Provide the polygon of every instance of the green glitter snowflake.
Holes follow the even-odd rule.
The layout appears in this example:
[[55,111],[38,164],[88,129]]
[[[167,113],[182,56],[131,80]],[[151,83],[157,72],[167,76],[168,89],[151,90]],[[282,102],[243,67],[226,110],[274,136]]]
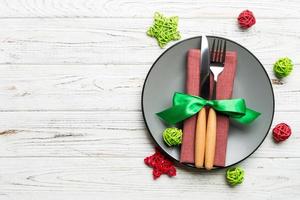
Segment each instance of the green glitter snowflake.
[[181,38],[180,34],[178,30],[178,18],[177,16],[169,17],[165,17],[161,14],[157,12],[154,15],[154,24],[148,29],[147,34],[148,35],[156,38],[160,47],[162,48],[169,42],[173,40],[178,40]]

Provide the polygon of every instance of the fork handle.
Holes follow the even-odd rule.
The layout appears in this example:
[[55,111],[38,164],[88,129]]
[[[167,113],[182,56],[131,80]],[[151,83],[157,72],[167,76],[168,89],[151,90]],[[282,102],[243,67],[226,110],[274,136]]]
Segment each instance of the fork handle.
[[216,113],[214,109],[212,108],[209,109],[209,110],[207,126],[206,138],[205,157],[205,168],[209,170],[213,168],[214,158],[215,154],[216,138]]
[[198,168],[203,168],[204,166],[205,145],[206,126],[207,122],[206,117],[206,109],[205,107],[200,110],[200,111],[197,118],[196,130],[195,139],[195,166]]

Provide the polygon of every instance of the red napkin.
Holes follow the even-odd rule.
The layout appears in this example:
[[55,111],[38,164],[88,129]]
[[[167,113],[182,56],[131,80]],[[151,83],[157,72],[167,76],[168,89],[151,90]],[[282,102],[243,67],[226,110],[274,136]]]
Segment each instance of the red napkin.
[[[232,98],[234,79],[236,73],[237,61],[237,53],[235,52],[231,52],[227,51],[226,56],[224,68],[221,74],[219,75],[216,87],[216,99],[228,99]],[[218,114],[217,117],[217,129],[216,144],[214,164],[216,166],[225,166],[226,156],[227,142],[229,127],[229,117],[222,115]]]
[[[198,49],[190,49],[188,52],[187,58],[186,79],[186,93],[192,95],[199,96],[200,80],[200,50]],[[194,152],[195,140],[194,142],[195,136],[195,132],[197,116],[196,115],[191,117],[184,121],[183,128],[183,136],[181,148],[180,162],[187,163],[194,163]]]
[[[232,94],[233,84],[236,70],[236,66],[237,60],[236,52],[227,52],[226,57],[225,64],[223,72],[219,75],[218,82],[216,90],[216,99],[222,99],[231,98]],[[200,49],[189,49],[187,57],[186,84],[186,92],[187,94],[199,96],[200,92]],[[183,138],[181,147],[181,151],[180,162],[185,163],[194,163],[194,151],[195,145],[194,141],[195,137],[196,121],[197,117],[196,115],[184,121],[183,128]],[[229,120],[227,116],[217,115],[217,130],[216,151],[214,164],[217,166],[225,166],[226,151],[227,143],[227,138],[229,126]],[[212,93],[213,83],[213,77],[211,76],[210,92]]]

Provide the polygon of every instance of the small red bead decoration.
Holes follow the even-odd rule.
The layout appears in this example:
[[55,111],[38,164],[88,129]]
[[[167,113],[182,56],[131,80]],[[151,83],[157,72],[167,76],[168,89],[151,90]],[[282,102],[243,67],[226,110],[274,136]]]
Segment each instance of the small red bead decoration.
[[176,176],[176,169],[173,164],[172,162],[167,159],[159,152],[158,148],[156,148],[155,153],[152,155],[144,159],[145,164],[153,168],[153,172],[152,172],[154,180],[155,179],[159,178],[162,174],[166,174],[171,177],[174,176]]
[[245,10],[239,14],[238,18],[238,22],[241,28],[246,29],[250,28],[252,26],[256,23],[256,20],[252,12],[248,10]]
[[281,142],[289,138],[291,134],[291,130],[290,126],[284,123],[279,123],[281,124],[276,125],[273,130],[273,137],[276,143]]

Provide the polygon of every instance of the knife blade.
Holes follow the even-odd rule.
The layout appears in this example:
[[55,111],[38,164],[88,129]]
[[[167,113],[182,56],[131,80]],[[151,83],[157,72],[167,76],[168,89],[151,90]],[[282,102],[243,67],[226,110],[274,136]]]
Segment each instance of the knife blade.
[[209,51],[208,40],[206,36],[204,34],[201,38],[201,55],[200,74],[200,96],[206,99],[209,99],[210,87],[210,55]]
[[[210,89],[210,57],[207,37],[203,35],[201,38],[201,55],[200,60],[201,58],[200,67],[200,96],[206,99],[209,99]],[[206,141],[206,108],[202,108],[198,114],[196,127],[195,142],[195,166],[198,168],[203,168],[204,166],[205,147]]]

